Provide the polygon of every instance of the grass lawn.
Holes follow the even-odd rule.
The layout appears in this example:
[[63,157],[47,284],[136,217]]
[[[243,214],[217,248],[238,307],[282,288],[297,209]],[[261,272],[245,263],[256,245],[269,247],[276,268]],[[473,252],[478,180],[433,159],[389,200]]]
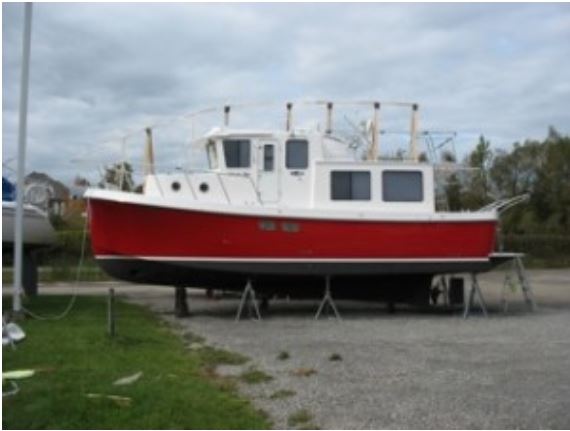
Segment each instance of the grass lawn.
[[[34,369],[39,371],[33,377],[18,381],[21,391],[15,396],[3,398],[2,429],[58,428],[101,429],[197,429],[256,429],[269,428],[270,424],[262,412],[257,412],[248,401],[238,395],[233,384],[212,374],[212,367],[219,363],[235,363],[246,359],[212,348],[188,350],[180,336],[174,334],[165,324],[143,308],[117,301],[117,336],[111,340],[106,333],[106,298],[78,297],[74,308],[65,320],[55,321],[24,320],[20,323],[28,337],[14,349],[3,347],[2,371],[21,369]],[[25,306],[37,313],[56,314],[65,308],[68,300],[67,296],[43,296],[27,302]],[[143,371],[142,377],[134,383],[124,386],[113,386],[114,380]],[[89,393],[123,396],[131,398],[128,406],[106,398],[88,398]],[[10,308],[9,298],[3,297],[3,309]]]
[[[40,266],[38,269],[38,281],[42,283],[48,283],[70,281],[75,281],[77,278],[77,263],[74,262],[69,264],[64,265]],[[80,281],[112,281],[113,279],[103,272],[97,264],[93,262],[88,262],[82,266],[80,273]],[[13,283],[13,266],[2,267],[2,282],[5,284]]]

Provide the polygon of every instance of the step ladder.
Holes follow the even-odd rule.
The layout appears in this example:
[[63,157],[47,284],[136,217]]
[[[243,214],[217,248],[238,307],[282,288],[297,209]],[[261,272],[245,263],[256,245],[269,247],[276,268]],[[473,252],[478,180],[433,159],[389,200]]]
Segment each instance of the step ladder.
[[501,300],[503,311],[505,313],[508,309],[508,302],[507,295],[509,290],[516,290],[517,285],[520,289],[527,307],[531,311],[536,311],[537,308],[533,291],[525,270],[522,260],[523,254],[516,254],[511,261],[511,265],[510,272],[507,272],[503,284],[501,295]]
[[471,279],[471,283],[469,292],[467,296],[467,299],[464,304],[464,308],[463,319],[466,319],[470,314],[475,304],[475,299],[479,304],[479,306],[484,317],[488,317],[487,308],[486,304],[484,300],[482,292],[479,285],[477,277],[477,273],[470,274]]

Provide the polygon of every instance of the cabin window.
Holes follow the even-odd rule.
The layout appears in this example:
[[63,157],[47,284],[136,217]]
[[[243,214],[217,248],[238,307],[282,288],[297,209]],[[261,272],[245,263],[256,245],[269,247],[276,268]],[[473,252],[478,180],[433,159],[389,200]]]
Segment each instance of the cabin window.
[[250,141],[242,139],[229,139],[223,141],[224,153],[227,168],[250,168]]
[[267,172],[273,171],[274,169],[274,145],[266,144],[263,148],[263,170]]
[[209,141],[206,146],[209,168],[212,169],[217,169],[218,167],[218,160],[216,148],[215,143],[214,141]]
[[289,169],[306,169],[308,166],[308,141],[299,139],[291,139],[286,142],[286,167]]
[[331,200],[371,200],[371,174],[367,171],[331,171]]
[[418,171],[392,171],[388,170],[382,172],[383,192],[383,200],[387,202],[419,202],[423,201],[423,181],[422,172]]

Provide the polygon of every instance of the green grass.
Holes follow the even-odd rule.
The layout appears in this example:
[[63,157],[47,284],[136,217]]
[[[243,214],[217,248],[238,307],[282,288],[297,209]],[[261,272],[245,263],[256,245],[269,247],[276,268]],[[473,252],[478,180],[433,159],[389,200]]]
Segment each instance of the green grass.
[[269,396],[269,399],[274,400],[288,398],[293,396],[297,393],[294,391],[285,389],[281,389],[276,391]]
[[312,414],[306,409],[301,409],[291,414],[288,418],[288,425],[292,427],[298,427],[309,423],[313,418]]
[[[30,369],[40,370],[34,377],[19,381],[20,391],[17,395],[3,399],[2,429],[58,428],[63,429],[172,429],[176,428],[197,429],[263,429],[271,425],[265,416],[235,392],[235,385],[229,384],[208,370],[210,358],[219,363],[236,360],[233,355],[224,355],[203,349],[192,351],[186,348],[182,337],[174,335],[170,328],[145,309],[117,301],[117,336],[111,340],[106,333],[106,307],[104,298],[78,297],[75,306],[67,318],[57,321],[22,320],[21,324],[28,336],[15,350],[3,348],[3,370]],[[69,297],[45,296],[26,301],[25,305],[37,313],[56,314],[65,308]],[[142,377],[133,384],[125,386],[113,386],[114,380],[143,371]],[[122,405],[106,398],[87,398],[88,393],[112,395],[131,398],[130,403]],[[3,298],[3,307],[10,308],[9,298]]]
[[[73,264],[54,264],[50,266],[38,267],[38,282],[47,283],[71,281],[75,281],[77,278],[77,261]],[[103,272],[95,262],[91,262],[82,266],[79,276],[79,280],[84,282],[103,281],[110,281],[114,279]],[[13,283],[13,267],[2,267],[2,280],[3,284],[8,284]]]
[[240,354],[219,349],[209,346],[205,346],[198,350],[200,354],[200,360],[203,366],[208,367],[214,367],[220,365],[240,365],[246,363],[249,359]]
[[273,379],[273,377],[267,374],[262,371],[252,368],[250,368],[242,373],[239,378],[244,382],[248,384],[255,384],[264,383],[269,381]]

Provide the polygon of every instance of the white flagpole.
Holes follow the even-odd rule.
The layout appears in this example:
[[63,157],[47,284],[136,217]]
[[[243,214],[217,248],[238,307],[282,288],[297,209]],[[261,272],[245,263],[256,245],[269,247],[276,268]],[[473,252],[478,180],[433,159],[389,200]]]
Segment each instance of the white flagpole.
[[23,205],[24,183],[26,143],[28,97],[29,71],[31,37],[32,3],[25,3],[23,43],[20,97],[19,116],[18,147],[17,178],[16,193],[15,246],[14,276],[13,297],[13,310],[15,314],[21,313],[22,268],[23,260]]

